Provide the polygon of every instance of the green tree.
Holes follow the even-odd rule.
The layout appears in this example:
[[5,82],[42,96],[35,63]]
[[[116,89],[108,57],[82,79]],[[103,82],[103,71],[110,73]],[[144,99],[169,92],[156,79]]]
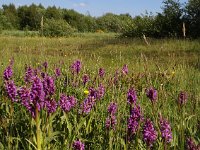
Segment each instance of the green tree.
[[123,36],[132,37],[142,37],[144,35],[154,37],[156,36],[156,29],[154,25],[155,21],[155,16],[154,16],[151,14],[146,13],[146,14],[141,16],[137,16],[132,19],[128,25],[129,25],[127,29],[123,34]]
[[62,19],[63,17],[62,10],[60,8],[56,8],[56,6],[51,6],[53,7],[47,7],[46,11],[45,12],[45,18],[50,19]]
[[41,19],[45,12],[45,10],[43,6],[41,4],[37,6],[38,5],[33,4],[29,6],[24,5],[26,6],[20,6],[18,9],[18,15],[20,19],[19,18],[20,25],[20,29],[28,28],[30,30],[36,30],[40,29],[40,25]]
[[162,14],[158,14],[158,16],[156,21],[160,23],[155,25],[157,25],[157,26],[160,30],[162,36],[166,36],[173,37],[181,36],[182,34],[182,27],[183,19],[182,21],[183,11],[182,4],[178,1],[180,0],[166,0],[162,3],[165,5],[161,8],[163,9],[163,13]]
[[9,23],[10,22],[14,28],[18,29],[19,27],[19,19],[17,14],[17,10],[14,4],[11,4],[7,5],[2,5],[3,9],[3,15],[6,16],[6,17]]
[[200,0],[189,0],[187,5],[186,6],[186,20],[188,25],[187,27],[189,35],[196,38],[199,37],[200,37]]
[[3,12],[4,11],[0,10],[0,30],[9,30],[13,28],[12,24],[11,24],[8,19],[4,14],[3,16]]
[[92,32],[96,30],[97,28],[97,26],[95,18],[92,17],[88,15],[89,16],[86,16],[77,12],[73,10],[69,10],[65,9],[63,11],[63,16],[64,20],[68,22],[71,26],[75,28],[80,32]]

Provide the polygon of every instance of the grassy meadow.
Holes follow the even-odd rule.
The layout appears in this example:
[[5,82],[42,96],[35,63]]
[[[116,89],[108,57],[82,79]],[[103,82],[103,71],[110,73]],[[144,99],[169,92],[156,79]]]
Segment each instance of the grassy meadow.
[[[91,33],[77,34],[72,37],[66,38],[48,38],[35,36],[15,36],[5,33],[0,38],[0,72],[2,76],[0,83],[0,149],[76,149],[73,143],[76,139],[85,144],[85,149],[92,150],[99,150],[112,149],[116,150],[127,149],[158,149],[162,150],[173,149],[188,149],[188,138],[192,139],[197,146],[200,142],[200,70],[200,40],[178,39],[148,39],[150,45],[146,45],[143,39],[139,39],[119,38],[118,34],[104,33]],[[40,67],[39,72],[43,72],[53,77],[55,68],[60,68],[61,72],[61,76],[54,79],[56,88],[55,93],[50,96],[58,102],[62,93],[68,95],[73,96],[78,100],[76,105],[70,112],[65,112],[58,106],[57,111],[49,115],[45,109],[39,112],[38,118],[32,117],[25,107],[20,104],[21,99],[16,102],[12,102],[6,90],[6,82],[3,78],[4,71],[14,58],[14,62],[12,66],[13,74],[12,78],[18,90],[21,86],[25,86],[31,90],[32,86],[32,82],[28,83],[24,82],[25,67],[30,66],[35,69]],[[104,85],[105,91],[104,95],[100,100],[96,100],[89,114],[79,114],[82,105],[87,96],[84,92],[88,90],[90,96],[91,88],[98,89],[100,85]],[[130,116],[130,108],[140,105],[141,111],[143,118],[139,122],[138,131],[129,137],[127,126],[127,121]],[[156,141],[152,145],[148,145],[145,141],[143,135],[144,125],[147,117],[153,122],[157,135]],[[172,136],[172,140],[168,143],[162,139],[159,122],[160,114],[167,119],[171,126]],[[107,108],[111,102],[115,102],[117,106],[116,119],[115,129],[105,127],[106,119],[109,115]],[[127,92],[133,87],[137,94],[137,102],[130,106],[127,102]],[[75,60],[80,60],[82,65],[79,73],[75,74],[71,73],[70,66]],[[146,95],[146,90],[153,86],[157,92],[156,102],[152,102]],[[187,102],[183,104],[178,104],[178,98],[181,91],[187,92]],[[105,69],[105,74],[102,79],[98,74],[99,68]],[[85,84],[81,83],[85,74],[89,75],[89,81]],[[126,64],[128,67],[128,72],[124,73],[122,68]],[[44,69],[43,63],[48,61],[48,68]],[[18,94],[15,99],[20,99]]]

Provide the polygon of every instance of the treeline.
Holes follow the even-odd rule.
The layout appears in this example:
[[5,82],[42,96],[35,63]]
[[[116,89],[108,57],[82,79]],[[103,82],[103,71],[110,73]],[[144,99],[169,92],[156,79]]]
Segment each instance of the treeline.
[[54,6],[50,6],[46,8],[40,4],[38,5],[33,4],[28,6],[26,5],[17,7],[13,4],[6,5],[2,5],[2,9],[0,9],[0,30],[23,30],[40,31],[40,34],[47,36],[67,36],[75,32],[113,32],[122,33],[123,36],[132,37],[139,37],[143,35],[156,38],[163,37],[182,37],[183,35],[182,29],[184,24],[187,37],[191,37],[196,38],[200,37],[200,0],[190,0],[186,3],[183,4],[178,1],[180,0],[164,0],[162,7],[162,12],[155,15],[147,13],[143,15],[133,17],[129,14],[122,14],[118,15],[110,13],[108,13],[100,17],[93,17],[89,15],[84,15],[77,12],[73,10],[65,9],[58,8]]

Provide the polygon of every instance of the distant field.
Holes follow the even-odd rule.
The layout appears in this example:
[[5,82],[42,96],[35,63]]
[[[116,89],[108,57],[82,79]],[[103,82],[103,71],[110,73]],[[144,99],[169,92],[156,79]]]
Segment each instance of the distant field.
[[157,66],[164,69],[171,69],[176,66],[183,65],[190,68],[190,69],[199,70],[200,47],[200,43],[198,40],[194,41],[173,39],[164,39],[160,40],[154,39],[149,39],[150,43],[148,47],[142,39],[135,39],[117,38],[117,35],[113,34],[105,33],[101,34],[93,33],[88,34],[77,34],[76,37],[64,38],[53,38],[31,37],[0,36],[0,51],[2,58],[0,62],[6,64],[11,57],[14,57],[18,63],[16,67],[20,67],[20,64],[29,63],[33,64],[40,63],[43,61],[48,61],[51,63],[56,64],[61,60],[68,63],[75,59],[80,59],[86,64],[90,67],[94,67],[93,63],[94,64],[106,67],[107,68],[120,66],[126,63],[135,71],[141,70],[144,66],[144,62],[147,61],[148,69],[156,69],[155,67]]
[[[101,82],[107,87],[105,96],[93,111],[89,117],[82,118],[86,122],[79,129],[75,130],[75,126],[71,121],[72,130],[68,128],[67,132],[60,135],[59,139],[50,143],[47,147],[58,149],[71,148],[70,142],[79,137],[86,145],[86,149],[117,149],[133,148],[135,143],[141,149],[145,149],[145,145],[141,140],[137,140],[132,143],[125,143],[127,139],[125,139],[126,133],[126,119],[129,115],[129,108],[126,97],[128,89],[134,86],[138,95],[138,102],[141,106],[145,117],[150,117],[153,121],[158,123],[158,118],[152,116],[153,112],[151,104],[147,99],[145,95],[145,89],[153,85],[158,91],[159,99],[157,103],[156,113],[162,113],[170,122],[172,126],[173,136],[173,142],[169,145],[170,149],[181,149],[180,145],[184,146],[185,137],[194,137],[196,142],[200,142],[200,140],[197,135],[200,131],[198,127],[200,113],[199,109],[200,105],[200,40],[166,39],[148,39],[150,45],[146,45],[143,39],[135,39],[119,38],[117,34],[103,33],[93,33],[77,34],[73,37],[65,38],[49,38],[34,36],[33,37],[15,36],[3,33],[0,38],[0,72],[3,76],[3,71],[8,65],[10,60],[14,57],[14,79],[17,85],[21,85],[23,81],[26,64],[35,68],[40,66],[47,60],[49,68],[48,71],[52,75],[56,67],[60,67],[63,73],[63,77],[57,81],[58,90],[55,97],[58,98],[61,92],[73,94],[80,99],[79,103],[83,101],[84,97],[83,91],[91,86],[96,87]],[[108,136],[104,126],[107,115],[107,107],[110,101],[115,101],[118,105],[118,111],[117,115],[118,121],[116,132],[110,132],[109,139],[105,140]],[[186,91],[188,94],[188,102],[184,110],[184,116],[180,114],[180,108],[176,105],[179,91]],[[82,66],[81,73],[75,77],[70,74],[69,67],[76,60],[81,60]],[[117,68],[120,73],[122,68],[126,63],[128,67],[128,76],[119,76],[119,82],[117,85],[108,83],[115,78]],[[33,149],[30,143],[18,134],[12,133],[21,140],[11,139],[15,141],[15,145],[13,149],[17,147],[16,142],[22,148],[29,149]],[[85,86],[81,85],[74,87],[72,81],[76,81],[82,83],[82,76],[85,72],[91,76],[91,82]],[[4,133],[4,126],[0,130],[0,139],[0,149],[4,142],[12,143],[5,137],[12,137]],[[57,125],[59,118],[66,117],[59,108],[57,115],[60,115],[52,126],[55,131],[63,129]],[[104,80],[97,77],[98,71],[101,67],[105,69],[106,73]],[[27,137],[30,141],[34,141],[31,133],[36,130],[32,126],[29,128],[32,132],[27,131]],[[2,98],[4,102],[0,103],[2,108],[9,108],[8,98]],[[158,139],[154,147],[162,149],[162,140]],[[72,120],[78,116],[75,111],[68,113]],[[19,121],[17,116],[24,115],[19,112],[15,114],[15,119]],[[21,130],[16,122],[12,127]],[[142,139],[142,134],[138,133],[137,138]],[[28,114],[25,110],[23,108],[23,114]],[[3,82],[1,79],[0,84],[3,88]],[[72,133],[70,138],[66,133]],[[26,115],[26,123],[29,115]],[[2,110],[1,114],[7,113]],[[69,85],[64,87],[64,83]],[[185,125],[180,126],[180,122]],[[159,126],[156,126],[157,131]]]

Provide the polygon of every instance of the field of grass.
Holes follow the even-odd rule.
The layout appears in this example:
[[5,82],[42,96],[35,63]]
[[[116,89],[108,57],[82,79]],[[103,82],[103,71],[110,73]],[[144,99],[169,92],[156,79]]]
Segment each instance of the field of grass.
[[[72,149],[76,149],[73,143],[76,139],[85,144],[85,149],[114,149],[118,150],[123,149],[188,149],[188,137],[192,139],[196,145],[200,142],[200,85],[200,40],[166,39],[148,39],[151,45],[146,45],[143,39],[134,39],[118,38],[118,35],[105,33],[78,34],[74,37],[66,38],[23,37],[15,36],[10,36],[5,34],[0,37],[0,72],[2,76],[0,83],[0,149],[41,149]],[[39,112],[39,117],[33,118],[22,104],[19,95],[15,96],[18,102],[11,102],[6,85],[11,80],[13,79],[18,91],[23,85],[31,91],[33,81],[27,84],[24,80],[26,66],[30,66],[34,69],[39,68],[36,72],[47,74],[55,80],[56,91],[50,97],[58,102],[62,94],[75,97],[77,101],[75,108],[68,112],[64,112],[59,106],[56,112],[49,115],[45,109]],[[95,87],[97,94],[100,85],[103,85],[105,92],[104,96],[96,100],[89,114],[80,113],[84,101],[92,97],[91,90]],[[137,105],[140,105],[142,117],[139,120],[138,128],[136,133],[129,133],[127,120],[131,117],[131,109],[136,110]],[[144,130],[147,117],[151,120],[157,133],[157,137],[151,146],[148,142],[144,140]],[[171,126],[172,138],[168,144],[162,137],[160,119],[160,114],[167,119]],[[117,122],[114,129],[105,127],[106,119],[114,115],[108,113],[107,108],[111,102],[115,102],[117,106],[117,111],[115,115]],[[136,103],[132,104],[127,103],[127,92],[133,87],[137,94],[137,99]],[[3,78],[4,71],[13,60],[13,77],[7,81]],[[82,65],[79,73],[72,74],[71,64],[78,59]],[[146,92],[150,87],[155,87],[157,94],[155,100],[147,97]],[[54,70],[57,68],[61,69],[61,76],[58,78],[54,78]],[[105,74],[103,78],[98,75],[99,68],[105,69]],[[82,79],[85,74],[89,77],[89,81],[84,85]],[[182,98],[188,102],[181,104],[177,100]],[[125,64],[128,66],[128,73],[122,69]],[[48,62],[48,68],[44,69],[43,62]],[[38,75],[42,82],[45,82],[41,75]],[[181,90],[186,97],[180,97]],[[85,94],[89,89],[89,95]]]

